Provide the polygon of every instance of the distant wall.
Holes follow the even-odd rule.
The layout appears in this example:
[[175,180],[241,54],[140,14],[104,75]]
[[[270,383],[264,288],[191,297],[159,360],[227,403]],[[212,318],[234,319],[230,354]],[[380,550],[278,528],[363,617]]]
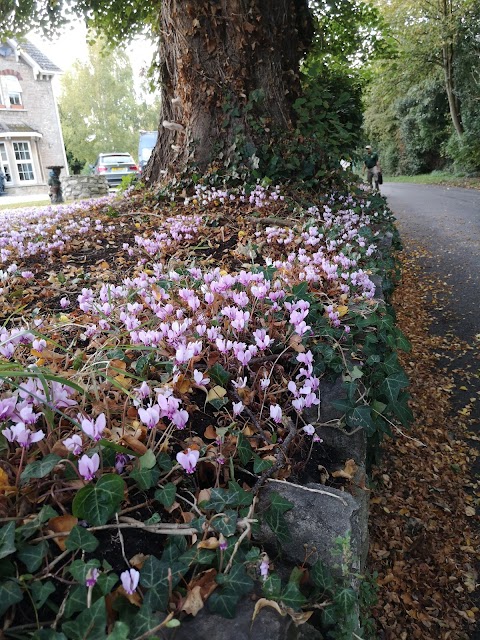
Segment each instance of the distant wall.
[[73,176],[65,177],[61,179],[64,200],[77,200],[106,195],[109,193],[109,189],[108,184],[104,176],[89,176],[75,175]]

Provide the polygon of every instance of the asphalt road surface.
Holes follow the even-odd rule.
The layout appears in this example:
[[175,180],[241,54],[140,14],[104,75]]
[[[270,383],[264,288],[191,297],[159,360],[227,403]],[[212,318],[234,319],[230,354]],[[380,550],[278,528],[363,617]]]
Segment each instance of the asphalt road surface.
[[[424,246],[433,256],[424,263],[426,274],[430,271],[441,278],[451,290],[450,299],[451,320],[455,326],[451,327],[458,335],[471,342],[480,331],[480,190],[473,190],[441,186],[400,183],[385,183],[382,187],[382,193],[387,199],[388,205],[395,215],[402,239],[407,246],[417,245]],[[445,319],[438,316],[437,321],[441,327]]]
[[[473,190],[441,186],[400,183],[385,183],[381,190],[396,218],[402,241],[407,252],[418,249],[426,249],[427,255],[419,261],[420,269],[419,277],[426,281],[439,279],[446,285],[437,307],[431,309],[432,331],[442,335],[448,334],[457,336],[476,348],[467,351],[452,363],[447,358],[439,363],[454,372],[459,369],[480,373],[480,190]],[[461,390],[461,383],[453,372],[456,388],[451,397],[453,410],[459,410],[478,389]],[[471,428],[480,436],[480,400],[473,405],[471,416],[475,420]],[[470,631],[470,640],[480,640],[480,624]],[[480,477],[480,458],[478,458],[471,471],[474,476]]]

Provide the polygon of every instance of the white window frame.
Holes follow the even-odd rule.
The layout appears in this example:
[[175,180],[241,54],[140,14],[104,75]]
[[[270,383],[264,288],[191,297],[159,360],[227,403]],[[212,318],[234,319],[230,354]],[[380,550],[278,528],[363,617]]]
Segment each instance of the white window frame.
[[3,96],[1,103],[5,105],[8,108],[12,108],[12,106],[23,106],[22,88],[17,77],[12,75],[0,76],[1,92]]
[[[31,183],[36,182],[36,178],[34,168],[34,164],[30,142],[27,140],[14,140],[12,142],[15,159],[15,161],[19,184]],[[33,177],[27,180],[21,177],[27,172]],[[28,165],[27,169],[23,169],[24,165]],[[18,153],[20,157],[16,157]],[[20,156],[25,155],[25,158]]]
[[0,141],[0,154],[1,168],[5,176],[5,184],[12,184],[13,182],[12,173],[8,156],[7,147],[6,143]]

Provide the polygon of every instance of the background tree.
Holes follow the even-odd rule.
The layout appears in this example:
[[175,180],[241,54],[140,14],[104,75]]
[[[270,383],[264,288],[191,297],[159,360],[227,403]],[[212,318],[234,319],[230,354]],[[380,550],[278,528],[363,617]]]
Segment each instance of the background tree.
[[[152,36],[159,34],[160,83],[163,97],[160,116],[160,133],[157,146],[147,168],[146,177],[154,183],[165,168],[178,173],[187,167],[196,166],[202,171],[214,162],[228,168],[245,166],[260,173],[273,172],[288,157],[308,155],[306,175],[322,175],[329,161],[340,148],[352,144],[358,127],[359,108],[357,78],[345,71],[347,64],[327,78],[325,56],[320,64],[307,64],[307,75],[300,75],[300,62],[307,60],[308,52],[321,41],[315,38],[315,25],[323,28],[321,42],[337,47],[335,54],[348,46],[350,60],[354,57],[354,43],[360,42],[362,30],[357,27],[369,13],[363,4],[353,0],[339,1],[333,17],[320,19],[320,1],[311,4],[316,11],[315,19],[307,0],[191,0],[155,0],[147,6],[138,0],[126,4],[117,0],[82,0],[57,2],[20,0],[11,4],[4,27],[13,30],[35,25],[49,29],[47,18],[65,22],[74,13],[85,16],[88,25],[105,33],[109,41],[117,44],[146,24],[150,26]],[[315,73],[327,92],[301,104],[295,101],[302,96],[302,79],[308,78],[303,87],[313,87]],[[303,144],[305,131],[312,134],[306,148]],[[285,148],[289,140],[291,149],[298,142],[296,153]],[[315,116],[320,124],[316,130],[311,124]],[[337,31],[325,28],[330,21]],[[354,111],[357,120],[349,121]],[[355,25],[355,36],[350,32]]]
[[62,79],[62,92],[59,102],[59,107],[65,143],[68,150],[76,159],[85,163],[93,163],[98,153],[114,151],[131,153],[135,158],[137,154],[139,130],[143,128],[157,127],[158,115],[158,102],[149,105],[143,100],[137,98],[132,68],[128,57],[124,50],[105,51],[101,43],[90,44],[87,60],[75,62],[72,70],[66,73]]
[[453,165],[457,170],[468,171],[479,170],[477,118],[480,94],[479,85],[474,78],[480,44],[476,38],[480,17],[480,4],[467,0],[440,0],[433,2],[425,0],[393,0],[379,5],[397,44],[395,55],[390,55],[381,63],[372,68],[371,83],[365,97],[365,121],[367,133],[380,143],[385,169],[410,173],[432,170]]

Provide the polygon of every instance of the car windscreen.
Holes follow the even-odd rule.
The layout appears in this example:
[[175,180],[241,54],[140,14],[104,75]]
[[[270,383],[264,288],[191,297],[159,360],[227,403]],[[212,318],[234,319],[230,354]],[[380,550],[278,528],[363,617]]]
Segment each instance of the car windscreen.
[[105,156],[100,159],[100,164],[107,165],[129,164],[134,164],[134,160],[131,156],[119,155],[113,155],[109,156]]

